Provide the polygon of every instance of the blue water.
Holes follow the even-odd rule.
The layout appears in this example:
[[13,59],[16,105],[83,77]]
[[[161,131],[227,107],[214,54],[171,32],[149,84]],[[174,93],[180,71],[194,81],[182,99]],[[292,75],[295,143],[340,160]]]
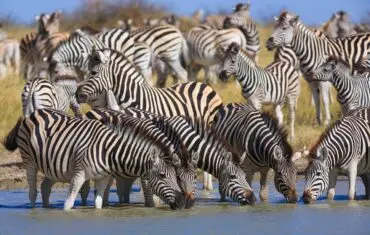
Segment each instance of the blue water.
[[[277,193],[272,185],[270,184],[269,203],[258,203],[254,206],[242,206],[229,202],[219,202],[219,196],[217,190],[210,193],[198,190],[195,208],[188,210],[172,211],[165,205],[154,208],[145,208],[143,204],[143,198],[136,185],[131,196],[133,204],[127,205],[118,205],[116,193],[112,191],[110,195],[110,207],[99,210],[93,209],[93,193],[89,193],[89,207],[80,207],[78,200],[76,209],[66,212],[62,210],[64,201],[67,196],[67,189],[54,189],[51,197],[52,209],[41,209],[41,199],[38,200],[37,208],[30,210],[28,200],[28,190],[0,191],[0,234],[122,234],[224,234],[352,234],[370,234],[370,202],[362,199],[358,195],[358,200],[351,202],[347,201],[347,191],[348,185],[347,181],[337,181],[337,195],[335,201],[329,202],[323,199],[312,205],[304,205],[301,201],[296,204],[286,204],[281,195]],[[362,184],[359,180],[357,186],[357,195],[365,194]],[[299,181],[297,187],[299,192],[303,191],[303,182]],[[258,189],[258,183],[252,187]],[[258,190],[255,194],[258,198]]]

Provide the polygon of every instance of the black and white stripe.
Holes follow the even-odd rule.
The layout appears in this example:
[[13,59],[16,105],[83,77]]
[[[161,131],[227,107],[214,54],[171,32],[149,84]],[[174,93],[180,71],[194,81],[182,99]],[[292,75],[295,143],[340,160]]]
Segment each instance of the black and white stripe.
[[235,75],[241,86],[242,90],[242,95],[257,109],[260,111],[262,104],[274,104],[277,118],[281,126],[283,123],[283,114],[281,109],[283,104],[288,101],[291,134],[290,138],[294,139],[294,127],[296,106],[299,93],[299,76],[294,66],[284,61],[277,61],[264,68],[259,67],[248,55],[245,51],[236,44],[232,43],[229,47],[224,58],[224,63],[220,75],[220,79],[227,80],[231,75]]
[[[154,193],[174,209],[183,207],[185,203],[184,197],[177,183],[175,168],[166,162],[165,156],[170,156],[174,154],[159,143],[149,138],[142,132],[134,131],[127,131],[121,135],[116,134],[101,123],[94,120],[83,120],[74,118],[52,110],[43,109],[33,112],[30,117],[19,121],[16,126],[7,137],[4,144],[8,150],[14,150],[19,147],[23,161],[27,170],[27,176],[30,189],[29,194],[31,206],[35,206],[37,192],[36,183],[38,170],[42,171],[44,175],[53,181],[70,182],[70,190],[63,209],[68,210],[72,208],[77,194],[83,183],[90,179],[95,180],[96,193],[95,204],[96,208],[101,208],[103,195],[111,176],[124,177],[148,177],[148,182]],[[178,164],[171,158],[167,162]]]
[[267,179],[268,173],[271,168],[275,171],[275,175],[274,180],[277,191],[283,194],[286,199],[291,202],[295,202],[299,199],[296,193],[296,178],[297,170],[294,165],[292,154],[292,149],[287,140],[287,135],[272,117],[265,113],[261,113],[252,106],[248,105],[229,104],[221,109],[216,117],[212,128],[216,135],[223,139],[230,144],[239,156],[245,155],[244,163],[243,167],[247,175],[247,180],[251,185],[255,171],[261,173],[261,187],[260,196],[261,200],[266,201],[268,192],[267,183]]

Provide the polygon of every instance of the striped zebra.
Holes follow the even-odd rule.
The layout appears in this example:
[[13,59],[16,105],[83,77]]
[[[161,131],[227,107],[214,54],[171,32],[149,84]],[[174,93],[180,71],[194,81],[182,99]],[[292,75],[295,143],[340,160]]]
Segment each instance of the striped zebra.
[[19,44],[18,40],[10,38],[7,38],[0,41],[0,64],[2,64],[6,67],[9,68],[13,68],[13,70],[15,74],[19,74],[20,66],[20,53]]
[[231,43],[235,43],[239,45],[243,48],[247,48],[247,42],[245,37],[243,33],[238,29],[227,29],[219,30],[213,29],[206,25],[202,25],[193,28],[184,35],[188,43],[188,45],[192,62],[194,65],[190,67],[189,73],[189,77],[195,78],[202,65],[205,72],[204,80],[208,83],[212,82],[211,81],[210,67],[220,64],[222,62],[220,58],[219,52],[219,48],[227,48]]
[[287,134],[270,115],[260,112],[250,105],[234,104],[229,104],[220,110],[214,121],[212,128],[216,135],[228,142],[239,155],[246,155],[243,166],[247,176],[247,180],[251,186],[255,172],[260,172],[261,176],[261,184],[260,197],[262,201],[267,201],[268,197],[268,190],[267,181],[268,173],[271,167],[275,172],[274,180],[277,191],[283,194],[286,199],[290,202],[295,202],[299,199],[296,190],[296,178],[297,170],[294,164],[295,159],[291,156],[293,155],[292,149],[287,140]]
[[211,28],[218,29],[223,29],[224,27],[224,23],[225,19],[229,16],[242,17],[249,17],[250,3],[249,2],[245,3],[240,3],[236,4],[233,8],[233,12],[229,15],[207,15],[203,23],[206,25],[210,26]]
[[341,106],[343,115],[352,110],[363,107],[370,107],[370,97],[369,93],[370,85],[370,76],[366,76],[369,74],[352,76],[351,73],[351,69],[349,64],[345,61],[340,58],[333,56],[329,56],[326,60],[321,66],[316,69],[310,77],[314,81],[329,81],[333,84],[337,91],[337,99]]
[[231,75],[235,75],[241,86],[242,90],[242,95],[257,109],[260,111],[262,104],[274,104],[276,115],[278,119],[279,125],[283,125],[283,118],[282,107],[286,100],[288,101],[289,114],[290,120],[290,136],[293,141],[294,137],[294,133],[295,113],[298,95],[299,95],[299,75],[293,65],[284,61],[280,61],[274,62],[265,68],[262,68],[257,65],[239,45],[232,43],[227,50],[225,55],[223,68],[220,73],[220,79],[226,81]]
[[85,120],[77,119],[53,110],[41,109],[31,114],[29,118],[21,119],[5,139],[4,144],[7,149],[14,151],[18,147],[27,170],[27,176],[29,187],[29,198],[34,208],[37,194],[36,182],[38,169],[53,182],[70,182],[69,194],[64,206],[65,211],[73,207],[76,196],[83,183],[90,179],[95,180],[96,193],[95,202],[95,207],[100,209],[102,205],[102,198],[106,187],[111,175],[119,177],[137,177],[144,176],[148,178],[148,182],[153,191],[157,195],[173,209],[183,208],[185,201],[176,180],[175,168],[178,164],[173,157],[166,161],[166,157],[174,155],[160,143],[153,141],[141,132],[128,131],[119,136],[99,122],[92,120]]
[[224,142],[219,140],[215,134],[209,129],[207,124],[200,120],[195,120],[188,117],[181,116],[167,117],[163,117],[134,108],[127,108],[120,111],[126,115],[142,118],[151,119],[155,125],[165,133],[171,140],[175,136],[180,138],[187,151],[198,153],[198,168],[199,168],[213,175],[219,179],[219,191],[221,196],[221,200],[225,200],[226,196],[232,198],[233,200],[242,204],[255,204],[255,197],[250,186],[245,180],[245,174],[238,164],[244,160],[242,158],[236,159],[230,155],[231,147]]
[[[134,107],[149,112],[165,116],[177,116],[182,115],[201,119],[210,125],[219,108],[223,105],[221,99],[213,89],[205,84],[194,82],[179,84],[169,88],[155,88],[146,83],[143,77],[121,53],[107,49],[97,51],[93,51],[91,62],[92,65],[90,74],[87,80],[80,85],[76,93],[77,101],[80,103],[90,102],[94,97],[98,96],[105,91],[112,91],[119,107],[122,109],[129,107]],[[208,182],[204,186],[208,188]]]
[[303,196],[304,203],[313,203],[320,195],[330,187],[329,195],[329,199],[333,199],[336,177],[335,170],[340,170],[346,172],[349,178],[349,187],[348,194],[349,200],[355,200],[355,186],[357,174],[364,173],[360,171],[369,171],[368,154],[370,139],[370,132],[369,121],[361,115],[355,114],[361,112],[365,112],[368,117],[370,109],[359,109],[332,124],[322,135],[315,145],[310,149],[310,164],[306,170],[305,179],[305,186]]
[[64,75],[77,77],[79,81],[84,81],[84,75],[88,73],[89,54],[91,53],[93,46],[97,49],[110,48],[121,52],[134,63],[150,83],[151,81],[151,69],[153,66],[154,56],[150,47],[144,43],[134,43],[127,32],[125,32],[119,29],[115,29],[109,30],[103,33],[93,33],[91,29],[86,27],[82,27],[74,32],[68,40],[62,43],[57,47],[54,50],[52,54],[49,58],[50,70],[53,78]]
[[118,28],[129,33],[138,29],[133,23],[133,19],[132,18],[128,18],[123,20],[118,20],[117,23]]
[[[97,120],[119,133],[125,133],[127,129],[130,130],[142,131],[147,136],[158,142],[162,143],[165,147],[176,153],[175,157],[179,156],[181,161],[181,167],[177,168],[176,171],[179,185],[185,197],[186,201],[185,208],[190,208],[194,203],[194,193],[195,189],[194,186],[196,182],[196,170],[199,156],[196,151],[189,152],[186,148],[179,137],[171,134],[170,136],[155,126],[152,120],[148,119],[134,117],[131,115],[124,114],[119,112],[106,109],[95,109],[86,113],[85,118]],[[117,192],[120,202],[129,203],[129,194],[131,190],[131,187],[136,178],[129,179],[123,178],[116,178],[117,186]],[[150,207],[154,206],[151,190],[150,188],[145,188],[145,183],[142,183],[144,189],[145,205]],[[108,201],[108,198],[103,200]],[[146,180],[142,178],[141,181]]]
[[36,78],[27,82],[24,87],[21,95],[22,99],[22,105],[23,113],[25,117],[29,117],[35,110],[40,109],[48,108],[62,111],[67,113],[69,106],[73,111],[77,117],[81,116],[80,107],[76,100],[74,95],[77,89],[78,84],[77,84],[76,80],[64,78],[59,80],[55,82],[52,82],[44,78]]
[[320,29],[330,38],[341,38],[346,37],[353,34],[356,34],[355,27],[352,23],[347,12],[343,11],[339,11],[335,13],[334,13],[330,19],[325,23],[324,23]]
[[145,43],[151,47],[153,53],[155,58],[165,63],[165,66],[161,66],[156,69],[158,73],[157,84],[158,87],[163,87],[167,76],[165,69],[171,69],[174,73],[176,77],[180,79],[181,82],[188,82],[188,74],[185,68],[189,65],[190,61],[188,46],[186,41],[179,29],[172,25],[161,25],[159,26],[149,27],[145,27],[131,33],[130,36],[135,42],[140,42]]
[[[267,41],[266,46],[269,50],[278,47],[289,44],[295,53],[300,62],[300,67],[302,72],[306,79],[308,78],[310,73],[321,65],[326,56],[335,55],[347,61],[350,65],[352,70],[354,65],[360,62],[360,59],[367,58],[370,52],[369,48],[370,42],[370,34],[361,34],[339,39],[329,39],[321,35],[321,36],[311,30],[299,21],[299,17],[290,12],[283,12],[277,20],[274,31],[271,36]],[[317,88],[310,85],[311,91],[314,97],[316,109],[316,118],[318,123],[321,124],[319,94]],[[326,115],[325,125],[326,124],[330,123],[329,96],[323,99]],[[326,88],[325,93],[328,93],[329,88]]]

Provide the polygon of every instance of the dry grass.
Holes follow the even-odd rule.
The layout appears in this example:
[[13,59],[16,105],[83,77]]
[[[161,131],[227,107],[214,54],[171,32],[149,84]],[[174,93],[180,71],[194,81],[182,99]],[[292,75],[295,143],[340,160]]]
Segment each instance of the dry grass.
[[[310,147],[318,138],[325,128],[314,126],[315,118],[315,112],[314,108],[311,104],[311,95],[307,84],[302,78],[301,83],[301,91],[298,104],[298,108],[296,118],[296,139],[293,144],[294,149],[300,149],[304,146]],[[20,95],[23,88],[24,82],[21,78],[11,75],[0,82],[0,88],[1,92],[0,97],[0,139],[3,139],[16,122],[21,113],[21,102]],[[235,102],[245,102],[245,99],[241,95],[240,90],[236,85],[233,80],[226,84],[221,83],[212,85],[222,98],[224,103]],[[271,30],[272,29],[260,26],[260,38],[262,46],[262,49],[259,55],[259,63],[264,66],[272,62],[273,58],[273,53],[266,50],[264,44],[270,34]],[[10,35],[16,38],[19,38],[26,33],[30,32],[30,29],[17,28],[8,32]],[[331,108],[331,112],[333,115],[333,120],[339,119],[339,104],[335,101]],[[284,110],[285,123],[287,123],[287,110]],[[0,152],[4,150],[3,146],[0,144]],[[271,107],[267,107],[266,110],[272,110]],[[333,99],[335,100],[335,95],[333,91]]]

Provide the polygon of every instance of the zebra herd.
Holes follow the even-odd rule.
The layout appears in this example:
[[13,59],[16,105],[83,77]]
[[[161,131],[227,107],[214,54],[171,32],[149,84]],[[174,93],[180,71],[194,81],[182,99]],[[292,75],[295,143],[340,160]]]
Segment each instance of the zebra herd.
[[[295,154],[288,140],[288,132],[284,129],[282,107],[288,101],[290,124],[290,141],[295,139],[295,115],[300,88],[300,72],[310,84],[317,111],[317,120],[320,124],[320,104],[318,89],[323,93],[324,104],[328,104],[330,82],[338,90],[338,100],[342,107],[342,118],[330,126],[310,151],[303,200],[307,203],[313,203],[321,193],[328,190],[328,198],[333,199],[335,192],[336,172],[347,171],[350,180],[349,199],[354,199],[355,176],[361,175],[366,188],[366,195],[370,198],[370,188],[367,184],[370,170],[368,149],[370,141],[370,124],[368,120],[370,103],[369,86],[370,44],[370,33],[356,34],[333,39],[324,30],[307,28],[294,13],[284,12],[276,19],[275,28],[265,45],[269,50],[276,49],[274,62],[264,68],[257,64],[260,44],[257,26],[249,14],[250,4],[238,3],[231,14],[210,16],[201,24],[185,32],[181,31],[174,16],[155,21],[149,18],[143,28],[135,28],[131,19],[120,22],[120,28],[99,31],[87,26],[76,29],[71,34],[59,32],[60,12],[39,15],[37,32],[24,36],[18,46],[24,65],[22,74],[27,81],[22,93],[23,115],[2,143],[10,152],[19,149],[27,174],[30,204],[34,207],[37,195],[37,172],[41,171],[45,177],[41,185],[42,205],[48,208],[52,186],[57,182],[70,182],[68,197],[64,205],[65,210],[72,209],[79,191],[84,205],[90,189],[90,180],[95,182],[95,208],[101,208],[109,203],[109,189],[115,179],[119,203],[129,203],[132,183],[140,178],[146,206],[154,207],[153,194],[173,209],[192,208],[195,200],[197,168],[204,171],[204,189],[213,190],[212,175],[218,179],[221,200],[228,198],[241,204],[253,204],[257,201],[251,186],[255,172],[260,172],[260,201],[268,201],[267,180],[271,168],[274,172],[275,189],[289,202],[297,202],[299,198],[296,188],[297,168],[294,163],[302,154]],[[242,94],[249,104],[224,104],[215,90],[209,85],[195,81],[201,67],[205,70],[205,81],[210,83],[210,71],[216,72],[221,81],[234,76],[240,84]],[[274,104],[277,119],[262,111],[262,104]],[[331,19],[341,33],[345,27],[341,16]],[[171,74],[178,83],[170,87],[165,87],[166,78]],[[93,108],[83,115],[79,106],[86,102]],[[326,105],[326,123],[330,122],[330,113]],[[157,73],[157,85],[153,86],[153,72]],[[74,117],[67,114],[69,106],[74,111]]]

